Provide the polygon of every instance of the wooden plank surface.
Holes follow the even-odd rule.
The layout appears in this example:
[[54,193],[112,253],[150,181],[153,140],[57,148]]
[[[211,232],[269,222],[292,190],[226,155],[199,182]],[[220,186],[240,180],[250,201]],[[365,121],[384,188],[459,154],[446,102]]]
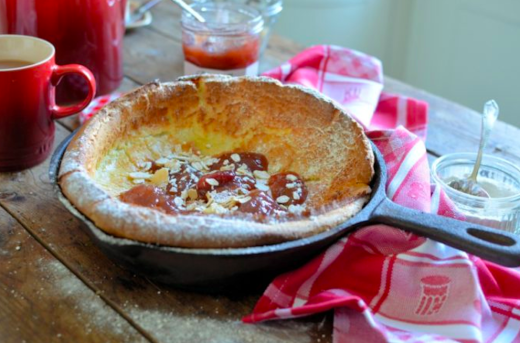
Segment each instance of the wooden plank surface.
[[[43,343],[54,342],[146,342],[148,341],[124,319],[101,299],[37,241],[14,219],[0,207],[0,281],[0,339],[1,343],[39,342]],[[7,197],[16,202],[23,202],[25,197],[2,192],[0,197]]]

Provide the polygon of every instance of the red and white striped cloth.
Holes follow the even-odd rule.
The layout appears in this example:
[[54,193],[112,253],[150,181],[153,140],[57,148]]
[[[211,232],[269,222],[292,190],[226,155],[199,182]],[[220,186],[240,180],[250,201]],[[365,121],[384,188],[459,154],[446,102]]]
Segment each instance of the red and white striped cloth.
[[[319,256],[300,268],[277,277],[259,300],[252,314],[242,319],[248,323],[268,320],[300,317],[334,309],[334,343],[353,342],[373,343],[386,342],[520,342],[520,273],[518,269],[510,269],[498,266],[444,245],[385,225],[371,225],[341,239]],[[383,154],[389,171],[387,193],[392,200],[402,205],[419,210],[454,217],[458,216],[439,187],[430,185],[430,176],[424,143],[427,114],[426,103],[400,96],[376,93],[382,89],[382,65],[377,59],[358,52],[338,47],[316,46],[301,53],[280,67],[266,74],[282,81],[310,86],[332,97],[350,111],[369,130],[368,134]]]
[[110,94],[97,97],[82,111],[79,114],[79,121],[81,125],[84,123],[100,110],[103,107],[107,104],[121,96],[123,93],[115,92]]
[[291,83],[298,84],[312,88],[330,97],[342,105],[367,129],[392,129],[401,125],[422,138],[426,139],[427,111],[427,103],[401,96],[381,92],[383,88],[383,75],[381,62],[376,58],[360,52],[340,47],[319,45],[307,49],[279,67],[265,73],[263,75],[275,78],[285,83]]

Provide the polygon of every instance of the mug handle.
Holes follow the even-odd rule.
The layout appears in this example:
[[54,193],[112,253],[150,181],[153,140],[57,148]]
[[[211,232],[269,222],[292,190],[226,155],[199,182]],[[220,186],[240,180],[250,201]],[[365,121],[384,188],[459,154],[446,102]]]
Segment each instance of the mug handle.
[[61,106],[54,104],[51,109],[52,117],[54,119],[60,119],[79,112],[88,106],[94,97],[96,90],[96,84],[94,76],[86,67],[76,64],[70,64],[61,66],[56,65],[54,66],[51,80],[53,86],[56,86],[64,75],[70,73],[74,73],[79,74],[84,77],[87,82],[89,88],[87,96],[83,101],[77,104],[69,106]]

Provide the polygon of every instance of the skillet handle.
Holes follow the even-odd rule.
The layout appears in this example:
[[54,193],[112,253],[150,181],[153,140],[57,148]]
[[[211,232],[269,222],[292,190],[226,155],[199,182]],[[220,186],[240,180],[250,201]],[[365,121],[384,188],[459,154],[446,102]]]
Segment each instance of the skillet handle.
[[467,252],[503,266],[514,267],[520,266],[520,238],[512,233],[507,232],[472,223],[410,209],[399,205],[386,198],[374,210],[371,217],[371,221],[395,226],[432,239],[450,246]]

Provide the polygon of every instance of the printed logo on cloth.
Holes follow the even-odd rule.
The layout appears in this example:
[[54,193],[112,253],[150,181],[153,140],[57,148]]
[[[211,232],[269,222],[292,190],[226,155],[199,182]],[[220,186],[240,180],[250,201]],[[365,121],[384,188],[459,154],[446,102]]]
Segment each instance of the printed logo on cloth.
[[439,312],[447,299],[449,295],[449,288],[451,281],[449,277],[441,275],[431,275],[433,276],[428,276],[421,279],[421,286],[422,290],[421,295],[420,302],[415,312],[415,314],[422,316],[435,314]]
[[[472,281],[475,277],[471,263],[465,255],[460,253],[455,249],[443,246],[443,250],[432,250],[438,243],[427,240],[423,245],[409,251],[399,254],[385,271],[387,275],[383,276],[389,283],[382,285],[378,296],[372,301],[371,306],[383,323],[391,323],[401,329],[412,328],[423,325],[455,325],[472,330],[480,326],[480,312],[473,306],[474,300],[479,298],[479,287]],[[455,296],[452,289],[458,290]]]

